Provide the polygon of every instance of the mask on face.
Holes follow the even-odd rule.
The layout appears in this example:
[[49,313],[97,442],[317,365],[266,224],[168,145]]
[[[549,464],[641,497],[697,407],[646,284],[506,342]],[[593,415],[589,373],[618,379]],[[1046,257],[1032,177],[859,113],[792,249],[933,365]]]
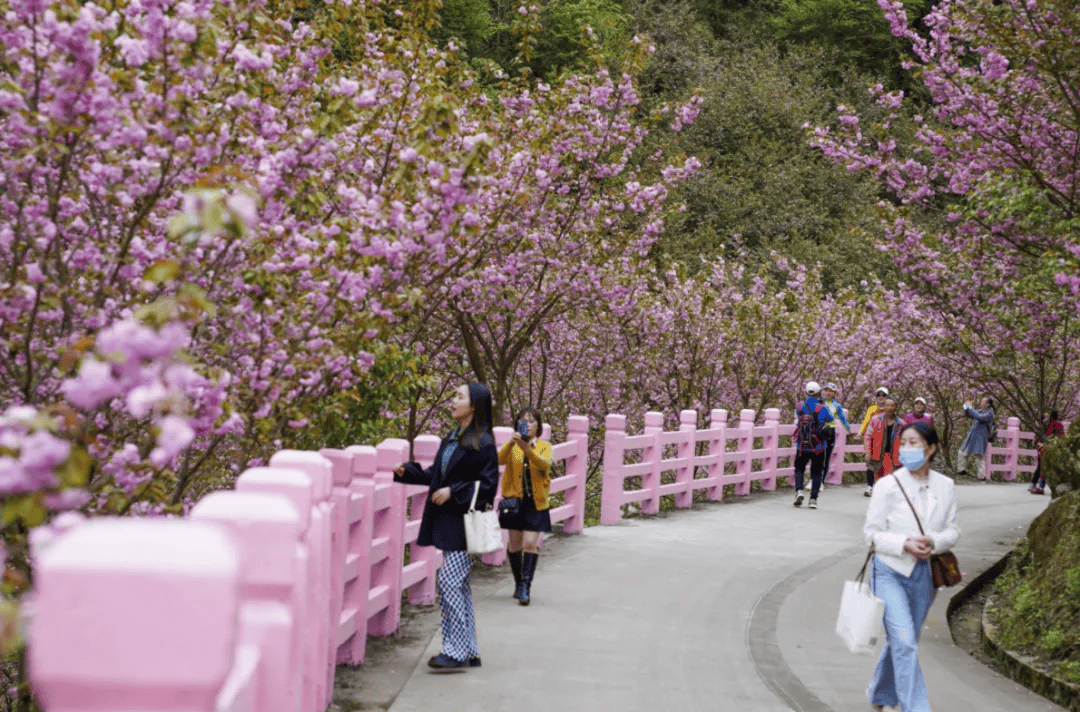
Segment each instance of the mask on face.
[[924,449],[920,447],[901,447],[898,458],[901,465],[911,471],[917,470],[925,464],[926,460]]

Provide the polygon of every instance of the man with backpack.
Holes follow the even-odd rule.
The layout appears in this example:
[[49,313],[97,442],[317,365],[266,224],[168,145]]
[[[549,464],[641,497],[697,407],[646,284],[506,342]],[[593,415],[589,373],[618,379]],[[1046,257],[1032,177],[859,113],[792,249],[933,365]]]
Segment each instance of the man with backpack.
[[809,508],[816,509],[823,474],[826,446],[824,434],[825,425],[834,421],[830,410],[817,398],[821,389],[818,383],[811,381],[805,385],[806,399],[797,404],[795,413],[796,419],[794,437],[796,448],[796,456],[793,462],[796,493],[794,506],[801,507],[805,497],[803,488],[806,466],[809,462],[811,469],[811,486]]

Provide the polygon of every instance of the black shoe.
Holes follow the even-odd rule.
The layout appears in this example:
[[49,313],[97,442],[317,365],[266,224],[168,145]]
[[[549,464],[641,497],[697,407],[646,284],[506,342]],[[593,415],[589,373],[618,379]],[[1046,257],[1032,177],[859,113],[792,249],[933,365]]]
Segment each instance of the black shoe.
[[481,659],[479,656],[471,658],[467,661],[468,663],[468,667],[477,668],[481,667]]
[[518,599],[518,593],[521,583],[521,576],[523,552],[519,550],[515,552],[507,552],[507,556],[514,579],[514,592],[513,597]]
[[[471,666],[471,660],[458,660],[444,653],[441,653],[429,659],[428,664],[431,668],[443,670],[455,669],[464,667]],[[479,664],[479,658],[476,659]]]
[[522,569],[522,580],[515,593],[515,597],[519,599],[519,604],[525,606],[529,605],[531,584],[533,580],[538,559],[538,553],[525,552],[523,556]]

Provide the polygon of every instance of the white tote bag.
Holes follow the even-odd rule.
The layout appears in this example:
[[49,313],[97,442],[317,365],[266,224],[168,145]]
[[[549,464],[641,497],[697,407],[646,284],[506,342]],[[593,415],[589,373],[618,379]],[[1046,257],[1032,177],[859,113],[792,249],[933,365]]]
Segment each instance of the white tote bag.
[[477,480],[469,510],[463,515],[468,554],[485,554],[500,550],[504,546],[497,511],[493,509],[486,511],[476,511],[475,507],[480,485]]
[[884,601],[872,594],[870,585],[864,579],[866,563],[854,581],[845,581],[836,628],[836,632],[852,653],[871,654],[876,644],[884,635]]

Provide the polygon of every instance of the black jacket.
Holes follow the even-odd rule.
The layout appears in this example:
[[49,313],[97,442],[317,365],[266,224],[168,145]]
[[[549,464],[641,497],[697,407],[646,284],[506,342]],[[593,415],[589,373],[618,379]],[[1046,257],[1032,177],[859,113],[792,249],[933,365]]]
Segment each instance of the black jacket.
[[[498,478],[498,455],[493,439],[488,435],[481,435],[479,448],[472,449],[459,443],[451,456],[446,472],[442,471],[442,454],[448,443],[448,436],[444,437],[431,467],[423,469],[415,462],[406,463],[403,475],[394,477],[397,482],[429,486],[429,496],[425,503],[417,544],[424,546],[434,546],[443,551],[463,551],[467,548],[462,514],[468,511],[476,481],[481,482],[475,508],[481,510],[491,506],[494,500]],[[452,495],[442,506],[431,502],[430,494],[448,485]]]

